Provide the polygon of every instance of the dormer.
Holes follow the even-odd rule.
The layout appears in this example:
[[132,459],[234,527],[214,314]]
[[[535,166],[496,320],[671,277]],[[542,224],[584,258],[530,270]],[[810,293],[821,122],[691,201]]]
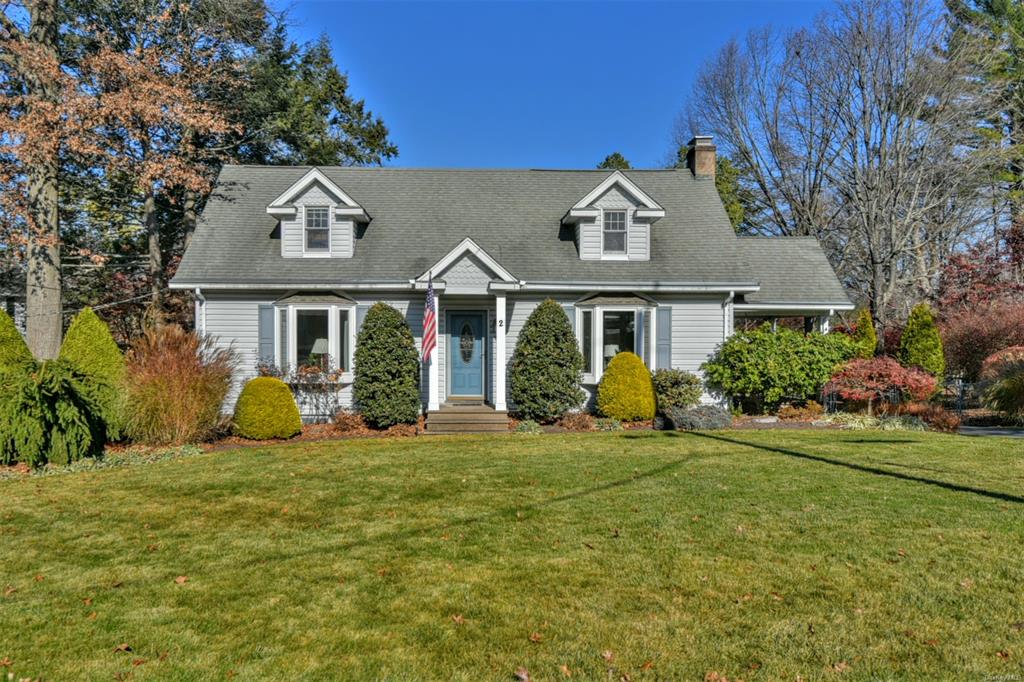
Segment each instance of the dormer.
[[356,223],[369,223],[370,218],[364,209],[342,189],[317,168],[313,168],[267,206],[267,213],[277,218],[280,222],[281,255],[286,258],[352,258],[354,251]]
[[650,229],[652,224],[665,215],[664,209],[621,171],[615,171],[568,210],[561,223],[574,226],[576,242],[580,258],[584,260],[629,261],[644,261],[650,259]]

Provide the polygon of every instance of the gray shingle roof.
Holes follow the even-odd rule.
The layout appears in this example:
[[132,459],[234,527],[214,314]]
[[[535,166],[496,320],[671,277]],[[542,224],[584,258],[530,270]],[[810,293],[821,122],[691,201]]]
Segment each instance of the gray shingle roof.
[[849,299],[816,238],[812,237],[738,237],[740,252],[754,277],[761,285],[760,291],[745,296],[746,303],[774,304],[791,303],[849,305]]
[[[345,284],[407,280],[420,275],[468,236],[518,278],[530,282],[607,283],[659,282],[709,284],[769,283],[772,297],[785,294],[806,300],[811,291],[827,292],[836,300],[847,300],[817,245],[787,240],[771,246],[778,255],[767,260],[734,234],[711,179],[695,178],[688,170],[626,171],[626,175],[665,209],[665,216],[651,226],[651,260],[620,262],[584,261],[579,258],[571,227],[559,224],[569,208],[606,178],[609,171],[465,170],[320,167],[322,172],[364,208],[373,221],[357,229],[354,258],[310,259],[282,257],[277,219],[265,213],[268,204],[308,172],[308,167],[224,166],[173,282],[176,286],[225,285],[281,286],[328,285],[344,289]],[[792,256],[784,244],[795,247]],[[748,259],[759,264],[751,270]]]

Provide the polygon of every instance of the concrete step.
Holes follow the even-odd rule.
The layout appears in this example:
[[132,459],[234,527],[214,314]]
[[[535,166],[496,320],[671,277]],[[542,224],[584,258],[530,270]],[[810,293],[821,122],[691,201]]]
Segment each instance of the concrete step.
[[497,423],[508,424],[508,414],[491,412],[490,414],[478,413],[460,413],[438,412],[436,413],[428,413],[427,418],[427,423],[456,423],[460,422],[469,423]]
[[507,423],[503,424],[499,423],[455,423],[433,424],[427,423],[424,433],[428,435],[466,433],[508,433],[508,428]]

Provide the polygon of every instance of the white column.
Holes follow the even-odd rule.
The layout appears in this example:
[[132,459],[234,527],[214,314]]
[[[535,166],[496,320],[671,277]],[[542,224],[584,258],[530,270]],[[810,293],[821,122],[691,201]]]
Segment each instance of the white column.
[[494,398],[496,410],[503,411],[507,409],[506,402],[506,375],[507,369],[506,346],[506,335],[507,331],[506,318],[506,294],[502,291],[495,293],[495,347],[496,361]]
[[818,318],[818,331],[823,334],[828,334],[830,330],[830,315],[823,315]]
[[438,344],[436,342],[430,356],[428,371],[428,411],[435,411],[440,409],[439,396],[439,367],[438,367],[440,332],[440,323],[441,315],[439,290],[435,289],[434,294],[435,316],[435,326]]
[[649,322],[648,356],[649,358],[648,366],[652,371],[658,369],[657,364],[657,308],[652,307],[648,309],[647,315]]

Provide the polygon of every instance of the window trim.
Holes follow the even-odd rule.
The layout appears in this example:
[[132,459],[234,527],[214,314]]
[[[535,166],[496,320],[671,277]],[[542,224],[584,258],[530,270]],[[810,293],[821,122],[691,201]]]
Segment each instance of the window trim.
[[[347,383],[354,380],[353,366],[356,335],[355,328],[355,305],[317,304],[290,305],[278,308],[287,310],[288,321],[287,328],[288,336],[287,343],[288,357],[286,370],[290,371],[298,367],[297,360],[297,311],[302,310],[326,311],[328,315],[328,339],[331,350],[331,370],[336,369],[341,353],[340,340],[340,311],[348,311],[347,357],[343,363],[346,369],[341,375],[340,381]],[[281,345],[280,332],[279,327],[275,333],[275,354],[280,357]]]
[[[301,224],[302,234],[302,251],[304,257],[331,257],[333,250],[334,212],[335,208],[335,204],[304,204],[302,207],[302,220]],[[327,225],[328,237],[326,250],[308,250],[307,245],[308,219],[307,211],[312,208],[326,208],[328,217]]]
[[[628,208],[609,208],[602,209],[601,224],[601,258],[607,260],[628,260],[629,254],[630,212]],[[612,212],[624,214],[624,229],[621,231],[624,236],[624,247],[622,251],[608,251],[606,247],[605,239],[607,228],[607,214]]]

